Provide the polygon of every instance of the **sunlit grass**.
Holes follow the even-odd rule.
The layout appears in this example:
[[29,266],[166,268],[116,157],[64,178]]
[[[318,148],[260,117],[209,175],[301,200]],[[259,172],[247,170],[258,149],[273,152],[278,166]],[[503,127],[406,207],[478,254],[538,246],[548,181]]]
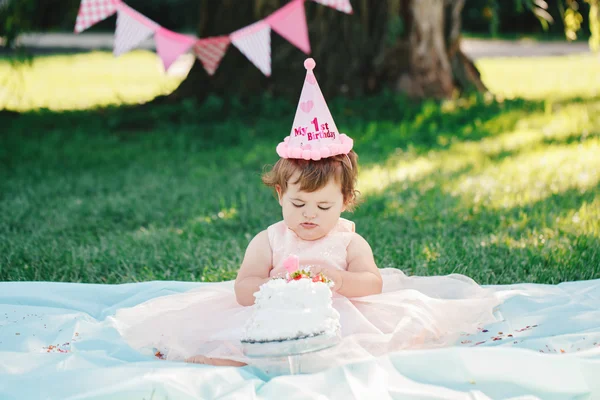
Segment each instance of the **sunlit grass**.
[[[154,52],[140,50],[131,52],[116,58],[109,52],[97,52],[74,55],[64,55],[37,57],[30,62],[18,62],[0,58],[0,108],[22,111],[40,108],[55,110],[86,109],[101,106],[145,102],[158,95],[170,93],[181,81],[181,76],[165,75],[159,59]],[[600,55],[574,55],[569,57],[507,58],[481,59],[475,63],[481,72],[483,81],[493,93],[509,98],[544,99],[553,101],[575,97],[592,98],[600,95]]]
[[409,181],[417,181],[422,179],[439,169],[443,160],[438,159],[437,153],[432,153],[433,157],[423,156],[411,156],[407,155],[401,156],[399,160],[391,165],[377,165],[366,168],[361,171],[359,189],[364,195],[385,191],[389,185],[396,182]]
[[97,52],[74,55],[64,55],[37,57],[30,61],[14,62],[7,60],[0,60],[0,109],[4,108],[20,111],[42,108],[54,110],[73,110],[86,109],[102,106],[147,102],[158,95],[171,93],[181,81],[181,77],[176,77],[165,74],[160,60],[154,53],[147,51],[135,51],[116,58],[110,52]]
[[496,163],[489,163],[485,168],[476,168],[464,177],[444,186],[455,196],[459,195],[475,205],[482,205],[492,208],[508,208],[530,204],[544,199],[550,196],[563,193],[568,190],[576,190],[582,192],[595,188],[600,181],[600,139],[586,141],[582,144],[546,146],[540,146],[533,150],[525,151]]
[[[391,183],[407,180],[414,181],[421,180],[434,172],[447,174],[469,167],[471,172],[461,180],[452,183],[458,187],[451,190],[452,194],[463,193],[468,196],[492,198],[497,192],[501,192],[503,199],[507,195],[513,199],[498,201],[506,207],[517,202],[534,201],[552,193],[577,186],[588,188],[597,184],[600,170],[600,150],[597,143],[600,132],[600,100],[586,103],[577,103],[559,107],[548,115],[542,111],[534,113],[521,112],[513,131],[475,141],[465,141],[454,144],[443,150],[433,150],[424,155],[403,151],[391,156],[386,163],[366,168],[361,175],[361,190],[365,193],[384,190]],[[519,193],[518,201],[513,193]],[[492,119],[485,124],[494,123]],[[574,143],[567,146],[563,143]]]
[[576,97],[589,98],[600,96],[600,54],[588,54],[560,57],[518,58],[504,58],[482,59],[476,62],[477,67],[481,70],[483,81],[492,92],[507,98],[546,99],[553,100]]
[[[379,266],[400,268],[411,274],[464,273],[483,283],[552,282],[600,277],[600,76],[596,57],[579,56],[562,58],[481,60],[477,63],[488,86],[498,95],[470,96],[456,100],[415,104],[393,95],[329,102],[338,126],[354,138],[361,163],[359,185],[364,201],[351,218],[373,249]],[[215,281],[234,278],[248,241],[259,231],[282,217],[270,190],[259,184],[263,165],[275,162],[274,145],[289,131],[294,106],[270,100],[258,101],[255,109],[236,108],[232,115],[223,115],[218,100],[199,106],[164,106],[142,111],[117,109],[68,113],[32,113],[17,117],[0,115],[0,126],[10,127],[0,137],[0,280],[44,280],[112,283],[159,279]],[[0,61],[0,82],[7,82],[8,71],[19,76],[25,91],[15,92],[15,82],[1,90],[0,106],[18,110],[95,108],[99,105],[143,102],[174,89],[180,78],[165,76],[154,53],[136,52],[116,60],[108,53],[38,58],[30,65],[11,66],[6,60]],[[508,100],[518,95],[532,100]]]
[[[542,107],[536,111],[515,110],[478,122],[479,129],[486,129],[497,133],[479,140],[461,140],[425,152],[401,148],[386,159],[385,163],[364,167],[360,177],[360,187],[367,199],[367,212],[376,212],[384,218],[378,221],[380,228],[396,234],[399,242],[379,239],[399,251],[402,268],[418,274],[433,274],[451,271],[469,274],[484,282],[541,281],[553,282],[597,277],[600,272],[600,100],[555,103],[550,110]],[[450,111],[456,108],[447,104],[442,107]]]

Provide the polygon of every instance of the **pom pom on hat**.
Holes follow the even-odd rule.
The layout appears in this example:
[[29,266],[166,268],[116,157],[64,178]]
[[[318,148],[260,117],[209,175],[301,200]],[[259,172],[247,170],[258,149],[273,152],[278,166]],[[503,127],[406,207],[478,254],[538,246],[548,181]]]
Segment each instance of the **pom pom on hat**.
[[316,62],[311,58],[309,58],[304,61],[304,65],[305,69],[312,71],[315,67],[316,66]]

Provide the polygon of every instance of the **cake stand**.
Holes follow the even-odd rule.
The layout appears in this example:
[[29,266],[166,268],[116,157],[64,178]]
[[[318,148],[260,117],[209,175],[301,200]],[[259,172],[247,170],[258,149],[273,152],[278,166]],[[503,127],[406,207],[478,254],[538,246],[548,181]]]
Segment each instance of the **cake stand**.
[[250,342],[242,341],[242,345],[244,353],[247,357],[254,358],[272,358],[287,357],[291,375],[295,375],[300,373],[300,357],[304,354],[321,351],[332,347],[338,344],[341,340],[339,332],[334,334],[323,334],[288,340],[261,342]]

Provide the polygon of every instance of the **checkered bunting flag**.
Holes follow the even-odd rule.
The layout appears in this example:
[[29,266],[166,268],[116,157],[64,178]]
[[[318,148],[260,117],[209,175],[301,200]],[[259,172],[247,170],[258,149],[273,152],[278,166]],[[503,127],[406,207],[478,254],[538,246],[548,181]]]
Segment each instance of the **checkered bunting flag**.
[[353,10],[351,5],[350,0],[312,0],[323,5],[328,6],[337,10],[348,14],[352,14]]
[[87,29],[93,25],[107,18],[116,12],[117,6],[120,2],[120,0],[81,0],[80,7],[76,20],[74,32],[79,33]]
[[117,22],[116,25],[114,47],[113,52],[115,56],[119,56],[131,50],[147,39],[152,36],[159,27],[159,25],[123,3],[118,6]]
[[222,36],[220,37],[212,37],[198,40],[194,45],[193,50],[196,56],[201,62],[207,73],[212,76],[218,67],[230,44],[230,38],[227,36]]
[[271,28],[265,21],[259,21],[253,24],[234,32],[230,35],[232,43],[266,76],[271,76],[271,36],[270,38]]

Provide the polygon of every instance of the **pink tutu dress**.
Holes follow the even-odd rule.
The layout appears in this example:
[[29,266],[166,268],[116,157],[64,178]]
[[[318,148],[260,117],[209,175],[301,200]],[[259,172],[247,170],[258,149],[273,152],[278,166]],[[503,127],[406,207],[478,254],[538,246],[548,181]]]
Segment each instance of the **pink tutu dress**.
[[[380,269],[384,284],[382,294],[350,299],[334,293],[333,304],[340,314],[342,343],[332,348],[303,356],[302,369],[314,371],[349,362],[362,360],[401,350],[449,346],[455,344],[462,334],[475,332],[483,325],[495,320],[494,309],[501,302],[491,290],[482,288],[471,279],[461,275],[422,277],[409,277],[399,270],[391,268]],[[116,328],[131,346],[143,352],[159,352],[170,360],[180,360],[196,355],[235,360],[256,365],[256,359],[249,359],[243,354],[240,341],[245,323],[251,315],[253,307],[240,306],[236,301],[233,281],[217,283],[208,283],[187,292],[155,298],[133,307],[118,310],[112,320]],[[323,265],[343,270],[347,268],[346,249],[354,234],[354,222],[341,218],[336,226],[327,236],[315,241],[303,241],[281,221],[270,226],[267,230],[272,251],[273,268],[269,275],[274,276],[284,272],[283,261],[291,254],[299,255],[300,265]]]

